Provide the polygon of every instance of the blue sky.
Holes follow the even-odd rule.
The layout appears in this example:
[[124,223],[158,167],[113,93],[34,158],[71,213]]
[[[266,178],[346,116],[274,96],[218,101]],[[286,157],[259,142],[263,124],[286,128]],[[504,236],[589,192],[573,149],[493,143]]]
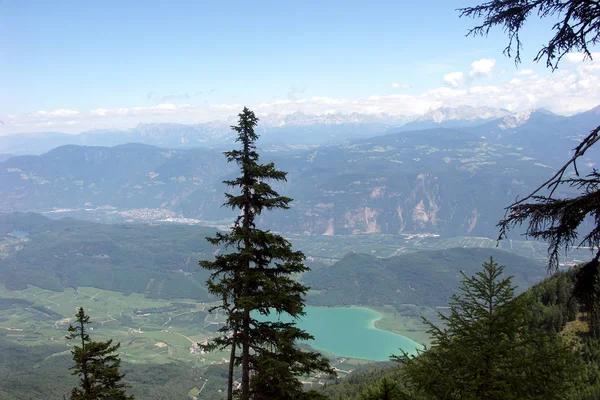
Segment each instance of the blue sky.
[[[513,62],[501,54],[507,40],[499,29],[487,38],[466,38],[465,33],[476,21],[458,18],[457,8],[478,3],[464,0],[396,1],[134,1],[0,0],[0,101],[0,116],[15,123],[1,128],[3,134],[19,130],[37,130],[33,125],[51,117],[70,118],[69,130],[79,130],[101,126],[125,127],[126,123],[115,117],[129,114],[128,125],[144,121],[159,104],[163,111],[184,106],[195,110],[204,109],[204,120],[211,108],[223,110],[244,104],[250,105],[267,104],[319,98],[360,102],[373,97],[402,96],[421,96],[428,91],[445,88],[455,90],[500,85],[518,74]],[[532,70],[529,76],[546,77],[551,74],[542,65],[532,65],[530,61],[547,35],[549,23],[532,18],[524,37],[526,44],[521,70]],[[440,102],[430,100],[421,107],[445,105],[452,96],[446,93]],[[166,116],[175,122],[193,122],[174,112]],[[482,71],[476,71],[472,64],[480,60],[490,61]],[[371,111],[389,112],[389,108],[370,107]],[[92,116],[106,119],[96,126]],[[582,108],[597,101],[594,96]],[[139,110],[134,119],[132,109]]]

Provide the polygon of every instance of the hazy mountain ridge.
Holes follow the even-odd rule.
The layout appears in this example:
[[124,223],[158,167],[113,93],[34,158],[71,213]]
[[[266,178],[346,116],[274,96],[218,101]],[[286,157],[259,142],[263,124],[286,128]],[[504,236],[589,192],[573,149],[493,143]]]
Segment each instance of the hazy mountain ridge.
[[[312,115],[299,112],[285,115],[270,115],[262,116],[258,129],[262,136],[261,141],[263,145],[273,144],[288,145],[308,144],[312,145],[333,144],[358,138],[363,138],[394,131],[409,131],[445,127],[450,128],[474,126],[497,119],[513,115],[508,110],[485,107],[458,106],[460,107],[443,107],[417,116],[411,117],[383,114],[336,113],[330,114]],[[134,128],[126,130],[108,129],[94,130],[73,135],[56,132],[43,132],[31,134],[16,134],[0,137],[0,147],[3,151],[16,154],[40,154],[59,146],[70,144],[89,146],[113,146],[132,142],[172,148],[208,147],[219,148],[230,145],[235,138],[229,126],[235,124],[235,118],[190,125],[176,123],[140,123]]]
[[[503,208],[551,174],[569,153],[565,150],[574,146],[578,137],[586,133],[595,120],[593,111],[569,118],[552,115],[545,112],[531,112],[520,123],[509,129],[501,126],[505,121],[500,119],[477,126],[450,129],[444,128],[396,133],[351,141],[343,144],[280,152],[264,152],[263,157],[289,173],[288,182],[276,185],[277,189],[295,199],[291,211],[265,216],[260,222],[280,232],[323,235],[378,233],[436,233],[454,236],[461,235],[495,236],[495,225],[502,216]],[[138,144],[109,147],[64,146],[39,156],[17,156],[0,163],[0,211],[48,211],[58,208],[113,208],[117,210],[146,209],[158,210],[161,217],[193,218],[203,221],[233,220],[232,211],[221,208],[227,188],[221,182],[231,176],[234,166],[227,164],[219,150],[199,149],[167,149]],[[594,153],[587,156],[582,165],[595,163]]]

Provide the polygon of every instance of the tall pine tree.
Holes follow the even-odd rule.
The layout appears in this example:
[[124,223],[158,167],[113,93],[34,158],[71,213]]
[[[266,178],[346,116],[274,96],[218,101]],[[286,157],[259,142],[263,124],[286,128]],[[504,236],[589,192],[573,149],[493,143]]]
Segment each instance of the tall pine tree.
[[214,245],[225,247],[228,252],[217,255],[214,261],[201,261],[200,265],[211,272],[207,284],[208,290],[222,300],[221,304],[213,309],[223,310],[227,316],[226,324],[220,331],[221,335],[208,343],[206,350],[230,349],[230,360],[227,399],[233,399],[233,370],[235,365],[242,365],[242,379],[239,397],[243,400],[265,398],[294,399],[303,396],[302,386],[296,376],[314,371],[333,372],[326,359],[317,353],[301,351],[295,341],[311,339],[310,335],[296,327],[294,323],[270,321],[266,317],[273,313],[277,315],[288,314],[294,318],[304,315],[304,296],[309,289],[291,277],[309,270],[303,263],[305,257],[302,252],[294,251],[290,243],[282,237],[269,231],[256,228],[256,218],[265,210],[288,209],[292,199],[280,196],[266,181],[285,181],[287,174],[276,169],[273,163],[260,164],[255,143],[259,136],[253,131],[259,120],[251,110],[244,108],[239,115],[238,125],[231,127],[238,135],[236,140],[241,149],[224,152],[228,162],[236,162],[240,169],[240,177],[223,182],[240,192],[226,195],[226,206],[239,211],[239,215],[228,233],[218,233],[207,240]]
[[104,342],[95,342],[90,339],[86,325],[90,323],[89,316],[85,314],[83,308],[79,308],[76,317],[75,325],[69,325],[67,339],[80,341],[81,346],[74,346],[72,353],[75,364],[72,368],[73,374],[80,377],[80,386],[73,388],[71,392],[71,400],[99,400],[103,399],[120,400],[132,400],[132,396],[127,395],[125,391],[126,385],[120,382],[123,376],[119,371],[120,361],[119,355],[113,354],[120,348],[120,343],[113,345],[111,340]]

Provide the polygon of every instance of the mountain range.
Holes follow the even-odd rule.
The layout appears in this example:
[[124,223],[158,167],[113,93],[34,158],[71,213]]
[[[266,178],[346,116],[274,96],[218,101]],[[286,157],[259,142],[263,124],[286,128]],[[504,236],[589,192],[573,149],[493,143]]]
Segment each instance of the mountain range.
[[[441,108],[413,118],[383,114],[333,114],[311,115],[299,112],[285,115],[271,115],[261,116],[258,128],[262,145],[318,145],[339,143],[349,140],[402,130],[406,131],[442,127],[461,127],[475,125],[511,114],[507,110],[484,107],[463,106],[454,108]],[[46,132],[0,136],[0,148],[4,152],[16,154],[40,154],[59,146],[70,144],[89,146],[112,146],[129,143],[138,143],[171,148],[211,147],[220,148],[230,146],[235,138],[229,126],[236,124],[235,118],[192,125],[172,123],[143,123],[130,130],[93,130],[74,135],[57,132]]]
[[[398,131],[378,136],[348,140],[338,144],[262,152],[263,160],[275,162],[278,168],[289,173],[287,182],[275,185],[278,191],[295,199],[291,210],[260,217],[263,225],[281,232],[313,235],[431,233],[449,236],[468,235],[495,237],[497,221],[502,217],[504,207],[531,190],[548,177],[562,164],[579,139],[598,124],[600,107],[572,117],[563,117],[541,110],[509,115],[477,125],[466,123],[461,127]],[[41,155],[15,156],[0,163],[0,212],[23,211],[56,212],[61,209],[99,210],[144,220],[183,218],[214,225],[229,223],[235,216],[229,209],[221,208],[227,188],[221,182],[235,175],[235,166],[227,164],[219,149],[169,149],[140,144],[127,144],[110,147],[69,145],[59,147]],[[594,165],[598,152],[593,152],[580,162],[582,171]]]

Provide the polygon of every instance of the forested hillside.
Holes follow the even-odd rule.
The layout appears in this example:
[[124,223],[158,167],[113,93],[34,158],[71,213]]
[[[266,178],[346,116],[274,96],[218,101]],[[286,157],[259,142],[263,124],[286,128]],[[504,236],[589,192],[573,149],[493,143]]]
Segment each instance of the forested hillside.
[[[36,214],[15,214],[0,215],[0,233],[3,258],[1,266],[2,277],[0,282],[10,290],[23,289],[29,285],[60,292],[68,287],[94,287],[126,293],[136,292],[166,298],[192,298],[203,302],[211,299],[204,288],[208,274],[197,266],[197,259],[209,258],[223,250],[209,244],[203,239],[215,233],[213,228],[185,225],[163,224],[102,224],[70,219],[52,220]],[[515,282],[523,289],[540,280],[545,274],[542,263],[504,251],[493,249],[454,248],[436,251],[421,251],[388,258],[379,258],[371,255],[351,253],[331,266],[312,262],[313,269],[301,277],[314,291],[308,298],[309,305],[391,305],[414,304],[431,307],[444,306],[459,280],[461,270],[471,272],[477,269],[482,260],[491,254],[509,267],[509,272],[516,274]]]
[[467,274],[472,274],[480,268],[481,262],[491,255],[503,265],[507,265],[507,272],[515,276],[514,283],[523,290],[542,279],[545,275],[544,264],[500,250],[492,249],[453,248],[445,250],[416,252],[388,258],[377,258],[370,255],[350,253],[345,258],[331,266],[312,270],[303,276],[303,280],[317,293],[308,298],[311,303],[325,306],[358,304],[374,306],[381,305],[393,305],[398,308],[403,305],[412,304],[434,307],[445,306],[461,280],[461,271]]
[[4,240],[1,244],[0,283],[10,289],[23,289],[30,285],[59,292],[68,287],[76,288],[85,286],[128,293],[134,292],[145,293],[151,296],[189,298],[205,301],[210,299],[204,285],[208,274],[198,268],[197,263],[200,257],[211,257],[215,248],[204,241],[204,237],[214,234],[214,229],[193,226],[124,224],[120,225],[101,224],[69,219],[51,220],[36,214],[0,214],[0,235]]

